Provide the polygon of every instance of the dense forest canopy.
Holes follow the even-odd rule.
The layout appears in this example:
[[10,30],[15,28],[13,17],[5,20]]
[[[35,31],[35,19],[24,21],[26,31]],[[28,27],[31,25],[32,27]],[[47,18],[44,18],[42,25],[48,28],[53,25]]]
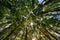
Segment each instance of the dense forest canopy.
[[60,40],[60,0],[0,0],[0,40]]

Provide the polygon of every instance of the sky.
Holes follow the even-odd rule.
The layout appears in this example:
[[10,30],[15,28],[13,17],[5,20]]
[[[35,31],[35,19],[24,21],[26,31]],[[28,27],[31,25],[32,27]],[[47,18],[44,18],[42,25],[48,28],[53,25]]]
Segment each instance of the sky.
[[[45,0],[38,0],[38,3],[40,4]],[[60,21],[60,15],[56,16],[56,19],[57,17]],[[59,5],[59,7],[60,7],[60,6]]]
[[38,0],[38,3],[40,4],[45,0]]

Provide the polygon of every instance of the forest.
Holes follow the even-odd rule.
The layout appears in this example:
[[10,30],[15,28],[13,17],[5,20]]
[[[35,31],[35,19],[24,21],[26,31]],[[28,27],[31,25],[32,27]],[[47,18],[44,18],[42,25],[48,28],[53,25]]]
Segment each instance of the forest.
[[60,0],[0,0],[0,40],[60,40]]

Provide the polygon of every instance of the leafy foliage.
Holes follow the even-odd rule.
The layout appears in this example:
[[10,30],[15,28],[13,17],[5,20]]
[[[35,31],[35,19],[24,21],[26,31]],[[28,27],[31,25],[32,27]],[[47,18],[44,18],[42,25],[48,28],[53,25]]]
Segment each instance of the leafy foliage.
[[56,18],[56,16],[60,15],[60,6],[59,8],[60,4],[60,0],[45,0],[41,3],[43,4],[38,4],[38,0],[0,0],[0,40],[34,40],[32,39],[36,38],[36,40],[59,40],[60,38],[60,19]]

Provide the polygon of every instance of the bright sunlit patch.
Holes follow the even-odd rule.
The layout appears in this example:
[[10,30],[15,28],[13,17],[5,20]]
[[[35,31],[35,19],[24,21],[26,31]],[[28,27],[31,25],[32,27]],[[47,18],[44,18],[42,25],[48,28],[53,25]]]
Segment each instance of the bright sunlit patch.
[[44,18],[39,19],[42,21],[43,19]]
[[27,8],[28,8],[28,6],[24,6]]
[[23,31],[20,31],[20,34],[23,34]]
[[36,40],[35,36],[33,39],[32,37],[32,40]]
[[32,27],[33,23],[33,22],[31,22],[30,24]]
[[60,37],[60,35],[56,33],[55,34]]
[[16,40],[20,40],[20,38],[18,37],[16,37]]
[[2,31],[4,29],[0,27],[0,31]]
[[4,28],[8,28],[12,23],[9,23],[11,24],[9,24]]
[[53,25],[50,25],[50,27],[53,27]]

